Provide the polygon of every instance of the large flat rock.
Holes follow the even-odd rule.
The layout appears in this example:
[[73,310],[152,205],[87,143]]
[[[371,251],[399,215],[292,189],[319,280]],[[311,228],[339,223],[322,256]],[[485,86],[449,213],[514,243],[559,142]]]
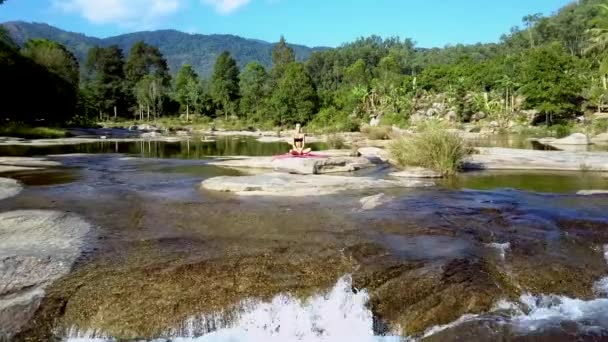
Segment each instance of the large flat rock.
[[608,171],[608,152],[579,152],[557,151],[544,151],[517,149],[497,148],[477,148],[479,153],[471,156],[467,159],[464,165],[464,169],[470,169],[481,170],[485,169],[494,170],[541,170],[564,171],[578,171],[582,170],[593,171]]
[[562,145],[583,145],[585,146],[590,144],[590,140],[585,134],[579,133],[575,133],[567,137],[559,139],[551,138],[546,138],[537,140],[543,144],[559,146]]
[[363,157],[357,157],[347,156],[352,152],[348,151],[331,151],[328,153],[322,152],[318,154],[328,157],[310,158],[284,158],[262,157],[249,157],[233,158],[226,160],[213,161],[208,164],[223,167],[242,169],[262,169],[273,170],[277,172],[299,174],[307,175],[357,171],[364,168],[373,167],[374,165],[370,159]]
[[212,178],[202,182],[201,188],[214,191],[235,193],[239,195],[263,195],[296,197],[303,196],[325,195],[347,190],[378,189],[394,188],[423,187],[433,186],[434,182],[418,180],[386,180],[362,177],[356,177],[321,175],[300,175],[280,173],[270,173],[250,176],[232,177],[227,176]]
[[24,210],[0,213],[0,341],[3,337],[9,339],[32,317],[44,295],[44,289],[54,281],[68,273],[71,269],[74,262],[80,255],[84,245],[85,236],[90,229],[89,224],[73,214],[51,211]]
[[4,178],[0,178],[0,200],[1,200],[12,197],[16,195],[20,192],[21,192],[22,188],[21,184],[17,181],[12,179]]

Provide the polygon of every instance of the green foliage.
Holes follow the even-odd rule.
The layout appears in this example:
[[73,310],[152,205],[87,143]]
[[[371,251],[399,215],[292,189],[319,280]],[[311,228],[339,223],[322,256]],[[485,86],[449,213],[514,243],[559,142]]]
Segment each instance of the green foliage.
[[127,84],[129,88],[132,88],[147,75],[154,74],[157,78],[162,80],[164,85],[168,86],[170,78],[168,66],[164,56],[157,47],[149,45],[142,41],[137,41],[131,48],[126,62],[124,67]]
[[346,144],[343,137],[342,136],[338,134],[332,133],[327,136],[326,141],[326,145],[331,149],[342,149],[346,147]]
[[79,83],[79,63],[75,56],[62,45],[58,43],[42,39],[35,39],[27,42],[21,51],[24,56],[30,58],[38,64],[46,67],[51,71],[62,77],[76,88]]
[[367,125],[361,126],[361,132],[366,135],[367,138],[371,140],[387,140],[391,138],[392,131],[392,127],[386,126],[381,126],[375,127]]
[[463,161],[472,151],[463,138],[455,134],[442,129],[430,129],[410,137],[402,137],[392,142],[389,149],[392,158],[402,167],[421,167],[433,170],[441,173],[445,175],[451,175],[456,173],[460,168]]
[[34,127],[29,125],[18,123],[11,123],[0,127],[0,136],[14,137],[18,138],[31,139],[43,139],[64,138],[68,136],[68,134],[66,130],[58,128],[46,127]]
[[286,70],[288,66],[296,61],[295,57],[295,53],[293,49],[287,45],[285,38],[281,36],[280,40],[274,47],[272,53],[273,75],[272,75],[275,80],[281,78]]
[[226,121],[229,114],[235,114],[237,103],[239,96],[239,70],[235,61],[231,56],[229,52],[225,52],[220,54],[217,60],[212,77],[211,84],[211,92],[213,100],[220,105],[225,116]]
[[2,104],[0,108],[0,119],[29,123],[43,121],[47,124],[64,123],[74,114],[77,100],[77,89],[65,79],[47,68],[24,56],[10,46],[0,40],[0,73],[1,77],[0,90],[2,97]]
[[110,115],[113,114],[115,109],[124,113],[128,110],[130,92],[125,85],[124,62],[124,56],[122,50],[117,46],[112,46],[105,48],[101,48],[97,47],[90,50],[86,65],[87,72],[86,77],[87,82],[86,86],[91,97],[93,107],[98,110],[100,114]]
[[263,112],[265,101],[270,92],[269,82],[269,78],[263,65],[257,62],[249,62],[240,75],[240,89],[241,93],[240,108],[241,114],[250,120],[259,121],[263,119],[264,114]]
[[337,110],[335,107],[322,108],[308,126],[313,130],[320,133],[352,132],[358,132],[361,124],[360,120],[350,115],[346,112]]
[[146,108],[146,116],[149,112],[155,119],[161,116],[163,110],[163,106],[168,92],[164,84],[164,79],[158,75],[150,74],[143,77],[136,85],[134,89],[135,95],[142,111]]
[[535,109],[547,115],[571,115],[579,110],[579,95],[582,90],[582,83],[577,72],[579,60],[567,53],[559,44],[553,44],[548,46],[531,50],[524,60],[522,67],[522,84],[521,93],[526,97],[525,104],[527,108]]
[[[158,47],[165,57],[170,70],[174,74],[185,64],[190,64],[194,66],[196,72],[202,77],[209,77],[212,73],[214,64],[217,56],[224,51],[229,51],[237,61],[238,65],[242,67],[251,61],[258,61],[266,68],[272,67],[272,51],[274,44],[257,40],[253,40],[230,35],[210,35],[192,34],[170,30],[136,32],[102,39],[90,37],[80,34],[61,30],[55,27],[39,23],[12,22],[3,24],[9,32],[16,44],[22,45],[29,39],[42,38],[57,42],[69,48],[84,66],[89,49],[98,46],[102,47],[117,45],[124,51],[128,51],[137,42],[143,41],[148,45]],[[310,48],[305,46],[288,44],[294,51],[298,61],[307,60],[313,51],[327,50],[327,48]]]
[[[111,117],[115,109],[124,117],[140,114],[150,106],[153,116],[194,112],[211,117],[223,115],[223,125],[282,126],[302,123],[323,132],[356,130],[372,117],[389,126],[409,127],[412,115],[419,119],[432,114],[439,117],[455,110],[458,121],[496,121],[500,129],[508,129],[517,118],[526,125],[524,109],[534,109],[546,115],[548,128],[557,123],[566,125],[576,115],[592,110],[602,112],[608,97],[608,60],[604,50],[608,29],[608,6],[605,0],[583,0],[567,5],[550,18],[534,14],[524,17],[523,28],[515,28],[501,38],[501,44],[454,45],[444,48],[418,49],[411,39],[371,37],[361,38],[334,49],[319,49],[303,64],[295,62],[306,58],[312,50],[287,43],[283,37],[275,45],[228,36],[185,35],[175,31],[135,33],[102,40],[65,32],[43,24],[7,23],[5,27],[14,41],[23,46],[24,59],[4,39],[1,66],[13,82],[4,84],[6,94],[23,99],[9,84],[26,94],[33,83],[36,94],[46,91],[40,104],[8,99],[8,105],[0,109],[2,116],[12,120],[23,115],[24,121],[46,118],[65,122],[78,111],[78,118]],[[74,55],[82,61],[91,47],[83,67],[83,81],[78,88],[78,64],[74,62]],[[178,71],[169,97],[169,70]],[[68,48],[46,40],[26,41],[32,37],[54,40]],[[131,50],[125,63],[122,50]],[[23,72],[26,65],[32,66],[31,71]],[[28,77],[18,80],[19,72]],[[63,88],[71,83],[73,90]],[[380,137],[382,132],[369,132]]]
[[276,125],[283,127],[287,125],[292,126],[298,123],[302,124],[311,120],[317,111],[318,99],[314,84],[311,78],[302,64],[298,63],[292,63],[286,67],[284,75],[279,79],[270,99],[270,106],[274,113],[274,121]]
[[594,134],[608,133],[608,119],[602,119],[600,120],[596,120],[593,122],[593,126],[592,129]]
[[175,99],[181,106],[183,111],[186,111],[189,117],[190,110],[195,110],[201,95],[202,90],[199,85],[199,80],[198,76],[191,65],[185,64],[176,75],[173,86],[173,94]]

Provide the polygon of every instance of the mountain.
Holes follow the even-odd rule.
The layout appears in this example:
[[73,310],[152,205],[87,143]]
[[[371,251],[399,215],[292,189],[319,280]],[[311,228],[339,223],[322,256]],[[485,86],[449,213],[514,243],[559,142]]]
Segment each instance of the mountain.
[[[273,43],[231,35],[212,35],[190,34],[174,30],[165,30],[138,32],[105,38],[90,37],[80,33],[69,32],[43,23],[31,23],[16,21],[1,24],[8,32],[12,38],[18,45],[23,45],[28,39],[42,38],[58,42],[69,48],[78,58],[82,63],[86,58],[89,48],[96,46],[107,46],[116,44],[122,48],[126,55],[133,44],[138,41],[142,40],[151,45],[157,46],[165,56],[173,74],[184,64],[192,64],[200,75],[207,76],[211,74],[217,56],[224,51],[229,51],[237,61],[241,68],[251,61],[258,61],[267,67],[271,67],[271,55],[273,47]],[[315,51],[329,49],[322,47],[312,48],[300,45],[290,45],[294,49],[297,60],[306,60]]]

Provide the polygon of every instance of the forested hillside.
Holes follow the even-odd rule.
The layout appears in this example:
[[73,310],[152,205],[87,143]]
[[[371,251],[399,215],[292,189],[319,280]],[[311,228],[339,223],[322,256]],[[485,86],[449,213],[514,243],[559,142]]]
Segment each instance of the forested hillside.
[[[81,62],[85,61],[88,51],[95,46],[106,47],[117,44],[123,51],[128,51],[135,42],[143,41],[150,45],[157,46],[166,58],[171,71],[175,73],[184,64],[191,64],[199,74],[209,76],[211,72],[217,56],[224,51],[229,51],[235,58],[240,66],[244,66],[249,61],[258,61],[266,67],[271,67],[271,58],[272,44],[264,41],[247,39],[231,35],[210,35],[190,34],[173,30],[166,30],[147,32],[138,32],[102,39],[91,37],[78,33],[68,32],[46,24],[19,22],[10,22],[2,24],[9,33],[14,42],[21,46],[30,39],[45,39],[57,42],[64,45],[78,57]],[[306,60],[314,49],[299,45],[291,45],[295,52],[298,60]]]
[[[60,31],[41,25],[12,24],[8,27],[17,44],[8,42],[4,48],[13,49],[10,56],[27,58],[70,80],[78,66],[72,62],[71,49],[78,58],[82,77],[78,84],[78,114],[85,117],[146,119],[185,114],[187,120],[194,114],[207,120],[221,119],[225,122],[238,122],[252,126],[286,126],[298,122],[326,130],[356,130],[373,116],[386,125],[406,126],[430,120],[486,124],[501,129],[508,129],[514,125],[567,124],[584,115],[603,111],[608,97],[608,3],[604,0],[582,0],[564,7],[548,18],[532,13],[494,44],[461,45],[431,49],[419,49],[412,39],[366,37],[336,48],[315,52],[303,61],[310,49],[295,48],[282,39],[275,45],[229,36],[211,36],[189,35],[173,31],[137,33],[106,39],[98,47],[88,48],[101,40]],[[36,28],[55,40],[29,41],[23,27]],[[69,71],[57,67],[67,62]],[[200,71],[212,68],[209,74]]]

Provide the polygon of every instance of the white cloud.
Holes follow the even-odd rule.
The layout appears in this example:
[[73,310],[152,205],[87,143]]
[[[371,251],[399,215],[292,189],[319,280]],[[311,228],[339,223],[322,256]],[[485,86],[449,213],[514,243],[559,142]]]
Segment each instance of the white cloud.
[[202,0],[203,3],[209,5],[213,6],[218,13],[223,14],[229,14],[248,4],[252,0]]
[[117,24],[129,27],[147,27],[153,25],[155,21],[163,17],[176,13],[182,5],[182,0],[54,0],[55,7],[67,13],[75,13],[96,24]]

